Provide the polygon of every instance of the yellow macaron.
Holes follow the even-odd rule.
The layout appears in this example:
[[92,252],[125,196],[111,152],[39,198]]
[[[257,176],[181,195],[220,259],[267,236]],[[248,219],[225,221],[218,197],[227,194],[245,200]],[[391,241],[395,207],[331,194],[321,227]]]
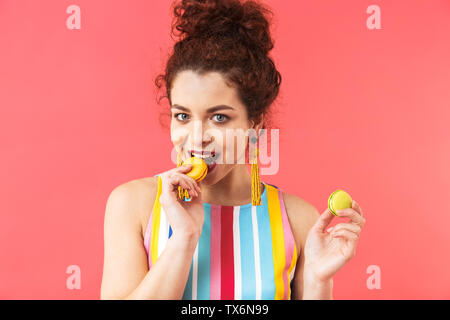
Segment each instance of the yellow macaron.
[[192,165],[192,169],[186,175],[190,176],[198,182],[204,179],[205,178],[208,171],[208,168],[206,163],[202,158],[196,157],[191,157],[184,161],[183,161],[182,165],[186,165],[190,164]]
[[336,211],[348,208],[352,208],[352,199],[350,195],[346,192],[342,190],[338,189],[331,194],[328,200],[328,207],[331,213],[339,217]]

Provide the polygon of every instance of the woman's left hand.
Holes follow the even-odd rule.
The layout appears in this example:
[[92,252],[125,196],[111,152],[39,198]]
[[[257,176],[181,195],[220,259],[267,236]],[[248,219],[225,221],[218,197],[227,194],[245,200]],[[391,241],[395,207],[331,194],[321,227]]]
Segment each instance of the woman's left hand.
[[360,233],[365,223],[361,209],[354,199],[351,206],[353,207],[336,212],[341,217],[347,217],[351,219],[346,223],[341,223],[336,225],[332,228],[325,230],[335,216],[327,208],[310,230],[307,237],[305,245],[305,276],[313,277],[312,281],[320,281],[325,282],[331,279],[335,273],[345,265],[349,260],[355,256],[356,248]]

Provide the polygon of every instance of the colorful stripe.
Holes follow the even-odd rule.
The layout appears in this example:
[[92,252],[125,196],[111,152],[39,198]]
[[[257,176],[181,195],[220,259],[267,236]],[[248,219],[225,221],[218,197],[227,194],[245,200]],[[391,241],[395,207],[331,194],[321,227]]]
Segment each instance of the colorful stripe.
[[161,205],[159,201],[159,197],[161,193],[162,189],[162,181],[160,176],[158,174],[158,187],[157,194],[153,209],[153,213],[152,215],[153,217],[151,227],[152,227],[151,236],[151,247],[150,245],[151,251],[151,262],[152,266],[156,261],[157,259],[158,249],[159,233],[160,221],[161,209]]
[[[290,227],[281,189],[267,183],[261,196],[262,206],[254,206],[250,204],[239,206],[223,206],[203,203],[205,217],[201,235],[193,255],[188,277],[182,299],[220,300],[232,300],[291,299],[291,293],[290,284],[293,278],[297,261],[297,249],[292,231]],[[144,245],[149,257],[149,267],[154,264],[159,256],[163,251],[172,232],[165,213],[158,200],[161,192],[161,177],[158,181],[158,192],[144,237]]]
[[233,237],[233,233],[229,231],[233,229],[233,206],[222,206],[221,209],[221,252],[221,300],[229,300],[234,299],[234,258]]
[[257,206],[252,206],[252,220],[253,242],[254,255],[255,277],[255,300],[261,300],[262,294],[262,280],[261,275],[260,252],[259,248],[260,248],[258,225],[257,220]]
[[240,283],[236,283],[239,288],[238,292],[239,296],[236,295],[235,299],[256,300],[256,279],[255,260],[251,257],[255,257],[254,248],[254,240],[253,231],[254,231],[252,219],[252,207],[244,206],[239,208],[239,214],[237,222],[238,227],[235,228],[239,230],[239,253],[240,251],[239,262],[240,268],[235,268],[235,273],[239,271]]
[[290,283],[289,276],[290,270],[293,264],[295,255],[294,253],[295,249],[295,239],[290,231],[290,227],[282,193],[281,189],[278,189],[278,197],[280,206],[282,222],[283,227],[284,243],[285,251],[284,255],[286,259],[286,266],[283,271],[284,294],[283,299],[285,300],[289,299],[290,295]]
[[215,205],[211,205],[211,260],[210,264],[211,268],[210,300],[220,300],[221,298],[220,294],[221,282],[221,223],[220,225],[221,211],[220,206]]
[[198,292],[197,299],[202,300],[210,300],[210,292],[211,256],[211,204],[204,204],[204,209],[205,213],[204,222],[202,229],[202,237],[200,237],[198,245],[198,260],[197,287]]
[[273,245],[272,239],[271,222],[269,218],[270,212],[269,214],[268,199],[267,194],[270,193],[270,187],[266,185],[265,193],[263,194],[261,199],[262,205],[256,206],[257,214],[258,237],[259,243],[259,266],[261,274],[261,296],[256,299],[271,300],[275,299],[275,289],[276,289],[274,268]]
[[192,286],[193,268],[193,263],[191,263],[190,269],[187,281],[184,292],[183,293],[182,300],[192,300]]
[[242,274],[241,263],[242,259],[240,251],[240,223],[239,219],[240,213],[240,207],[235,205],[233,212],[233,243],[234,265],[234,300],[242,300]]
[[[293,279],[294,274],[295,270],[295,267],[297,259],[297,253],[295,244],[294,243],[293,259],[292,257],[291,265],[290,265],[288,270],[289,278],[289,282],[290,284]],[[291,286],[289,285],[288,299],[291,299]]]
[[145,251],[147,252],[148,260],[149,269],[151,266],[151,255],[148,255],[150,243],[151,225],[152,225],[153,215],[153,209],[152,211],[149,218],[148,223],[144,237],[144,243]]
[[194,252],[192,266],[192,300],[197,300],[197,296],[198,280],[198,244]]
[[161,255],[164,250],[165,247],[168,240],[169,229],[169,225],[166,214],[165,213],[163,208],[161,206],[160,213],[159,233],[161,236],[158,240],[158,257]]

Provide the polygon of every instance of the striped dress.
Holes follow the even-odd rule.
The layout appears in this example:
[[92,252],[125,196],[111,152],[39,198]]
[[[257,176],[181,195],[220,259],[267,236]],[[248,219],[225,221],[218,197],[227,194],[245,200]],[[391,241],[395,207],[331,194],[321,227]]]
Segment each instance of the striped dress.
[[[262,205],[253,207],[251,203],[238,206],[228,206],[203,203],[204,211],[204,223],[200,237],[194,253],[186,286],[183,295],[183,299],[193,300],[197,299],[206,300],[268,300],[291,299],[291,283],[295,270],[298,250],[288,220],[281,189],[273,185],[262,182],[265,187],[261,197]],[[161,178],[158,174],[158,189],[157,194],[144,237],[144,244],[148,257],[148,263],[149,269],[161,254],[172,233],[171,228],[159,200],[161,192]]]

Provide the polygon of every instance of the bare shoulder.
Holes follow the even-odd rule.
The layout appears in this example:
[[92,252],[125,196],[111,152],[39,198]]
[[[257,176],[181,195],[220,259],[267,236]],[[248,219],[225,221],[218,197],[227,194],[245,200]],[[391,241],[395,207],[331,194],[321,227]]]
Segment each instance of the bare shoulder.
[[144,236],[146,227],[156,196],[158,185],[158,177],[147,177],[132,180],[119,185],[112,190],[107,201],[107,212],[111,212],[111,214],[117,214],[124,215],[128,221],[132,220],[136,227],[140,229],[142,236]]
[[303,199],[293,194],[283,192],[283,198],[290,225],[294,235],[296,242],[298,248],[302,248],[306,240],[307,235],[310,229],[315,223],[320,216],[318,211],[315,206]]

